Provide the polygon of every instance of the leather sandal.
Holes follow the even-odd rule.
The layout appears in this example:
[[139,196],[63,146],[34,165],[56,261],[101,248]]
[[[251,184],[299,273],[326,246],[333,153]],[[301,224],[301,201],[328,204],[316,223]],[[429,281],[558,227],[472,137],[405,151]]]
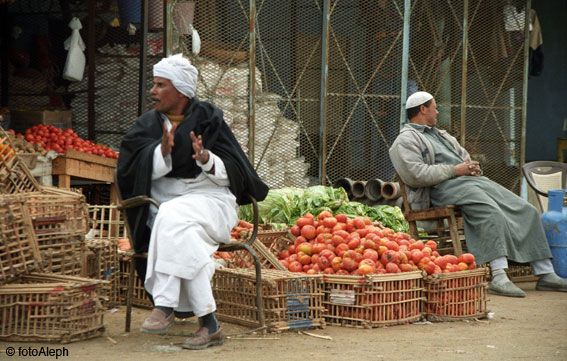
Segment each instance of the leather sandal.
[[157,334],[162,334],[166,333],[169,328],[174,324],[175,316],[172,311],[169,316],[165,318],[165,313],[161,310],[154,308],[150,314],[146,319],[140,329],[140,331],[148,333]]
[[201,327],[195,334],[195,335],[187,338],[181,347],[188,349],[195,350],[199,350],[211,346],[224,344],[223,343],[222,329],[220,327],[215,333],[211,334],[208,333],[208,329],[205,327]]

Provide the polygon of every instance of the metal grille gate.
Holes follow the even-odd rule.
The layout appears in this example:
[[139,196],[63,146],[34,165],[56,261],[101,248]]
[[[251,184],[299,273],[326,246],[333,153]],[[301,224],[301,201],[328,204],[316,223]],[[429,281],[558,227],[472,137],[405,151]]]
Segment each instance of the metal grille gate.
[[[199,0],[188,6],[186,0],[147,0],[149,16],[146,49],[144,97],[141,102],[138,94],[141,30],[137,19],[135,36],[127,33],[127,21],[119,11],[119,4],[137,1],[112,0],[103,8],[95,8],[98,26],[110,23],[112,17],[119,17],[123,24],[117,30],[104,25],[107,36],[97,40],[94,72],[86,73],[83,82],[69,85],[62,91],[72,109],[74,126],[83,138],[92,130],[97,141],[117,148],[121,137],[134,122],[140,106],[142,111],[152,108],[147,95],[152,83],[152,67],[164,54],[163,34],[171,29],[171,52],[183,51],[200,70],[197,98],[211,101],[223,110],[227,121],[263,179],[272,187],[331,184],[340,177],[362,180],[377,178],[390,180],[394,173],[387,152],[405,117],[403,106],[407,94],[419,89],[429,91],[436,97],[439,110],[439,125],[455,136],[482,165],[486,175],[519,194],[520,167],[523,162],[528,53],[528,27],[523,26],[529,16],[531,0],[450,0],[444,1],[422,0]],[[199,31],[202,52],[197,56],[193,55],[190,22]],[[86,2],[76,1],[70,10],[82,16],[87,13]],[[171,23],[163,19],[164,2],[172,10]],[[86,94],[93,87],[95,104],[90,104]],[[10,106],[23,101],[10,95]],[[94,118],[94,129],[89,129],[89,116]],[[93,86],[88,85],[90,73],[94,76]]]
[[[242,76],[254,74],[255,83],[248,82],[248,91],[239,94],[238,117],[234,117],[231,107],[210,93],[204,97],[218,104],[234,120],[232,126],[263,178],[273,187],[331,184],[340,177],[364,180],[375,178],[392,179],[394,173],[387,152],[405,118],[403,107],[406,95],[419,89],[431,92],[438,100],[440,126],[458,138],[474,159],[481,162],[486,175],[519,194],[523,146],[527,75],[527,30],[522,26],[531,1],[451,0],[444,2],[425,0],[294,0],[285,2],[273,0],[198,1],[195,22],[198,30],[211,20],[198,12],[200,8],[217,8],[217,31],[206,31],[203,37],[234,51],[226,67],[234,67],[234,60],[247,56],[247,68],[241,63]],[[505,6],[524,13],[511,19],[505,17]],[[404,53],[408,58],[404,75]],[[515,23],[515,30],[505,29]]]

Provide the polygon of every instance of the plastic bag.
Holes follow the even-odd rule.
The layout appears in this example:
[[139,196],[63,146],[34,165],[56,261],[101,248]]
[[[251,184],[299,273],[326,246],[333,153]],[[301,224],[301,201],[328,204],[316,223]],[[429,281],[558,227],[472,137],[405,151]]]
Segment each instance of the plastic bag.
[[66,61],[64,68],[62,77],[67,80],[72,81],[82,81],[86,61],[84,53],[83,53],[86,47],[80,35],[79,31],[82,27],[82,25],[78,18],[74,17],[69,24],[69,26],[72,30],[71,36],[65,40],[64,45],[65,50],[68,50]]
[[192,52],[194,55],[198,55],[200,51],[201,44],[200,37],[197,31],[193,26],[192,24],[189,24],[189,29],[191,33],[192,39]]

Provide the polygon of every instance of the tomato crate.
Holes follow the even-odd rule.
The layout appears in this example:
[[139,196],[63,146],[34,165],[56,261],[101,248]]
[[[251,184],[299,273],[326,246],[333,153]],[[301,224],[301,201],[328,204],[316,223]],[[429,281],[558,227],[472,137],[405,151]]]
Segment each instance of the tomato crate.
[[[128,281],[131,264],[131,259],[133,251],[127,252],[119,252],[120,278],[120,300],[121,304],[126,304],[127,299]],[[136,271],[134,279],[134,284],[132,296],[132,306],[149,309],[153,309],[153,304],[150,297],[144,287],[144,281],[140,279]]]
[[24,274],[40,270],[42,259],[33,230],[30,217],[24,205],[24,198],[18,195],[4,195],[0,197],[0,284],[6,283],[15,280]]
[[487,293],[488,283],[487,279],[489,272],[488,267],[481,267],[473,270],[469,270],[429,275],[425,278],[426,299],[425,313],[428,320],[433,321],[456,321],[466,319],[484,318],[487,314]]
[[46,341],[66,343],[101,336],[104,330],[103,317],[104,311],[99,300],[102,281],[76,277],[47,274],[34,273],[22,277],[18,282],[0,286],[0,341]]
[[[288,236],[290,234],[288,229],[282,230],[260,230],[257,235],[256,239],[252,245],[258,255],[261,265],[263,269],[273,269],[286,270],[284,266],[280,264],[276,257],[280,250],[288,247],[292,242]],[[254,268],[254,262],[253,258],[247,250],[238,250],[233,252],[232,252],[226,260],[227,266],[229,268]]]
[[39,191],[40,187],[35,177],[31,175],[30,171],[26,165],[22,160],[15,152],[15,148],[6,132],[0,127],[0,194],[9,194]]
[[118,259],[118,249],[116,240],[92,239],[85,241],[88,251],[86,259],[87,262],[85,267],[86,271],[86,277],[108,281],[103,287],[101,293],[103,304],[106,308],[111,308],[119,304],[120,288],[120,265]]
[[325,319],[328,324],[350,327],[365,328],[405,324],[423,319],[422,307],[424,299],[423,276],[422,271],[414,271],[392,274],[371,274],[362,276],[340,275],[327,274],[323,276],[323,291],[325,295],[323,303],[326,308]]
[[[265,321],[268,331],[275,332],[292,329],[315,327],[325,327],[323,316],[324,308],[322,304],[321,276],[313,275],[306,275],[277,270],[262,270],[262,298]],[[212,281],[214,297],[217,305],[216,317],[222,320],[250,327],[259,327],[258,310],[256,300],[256,278],[254,269],[233,269],[221,268],[216,270]]]

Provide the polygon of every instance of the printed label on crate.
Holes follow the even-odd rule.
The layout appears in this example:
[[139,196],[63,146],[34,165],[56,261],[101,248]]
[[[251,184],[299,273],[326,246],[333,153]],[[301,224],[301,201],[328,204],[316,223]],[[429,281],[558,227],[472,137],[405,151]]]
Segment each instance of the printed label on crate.
[[332,304],[349,305],[354,305],[355,303],[355,294],[354,290],[350,290],[332,289],[330,295],[330,301]]

